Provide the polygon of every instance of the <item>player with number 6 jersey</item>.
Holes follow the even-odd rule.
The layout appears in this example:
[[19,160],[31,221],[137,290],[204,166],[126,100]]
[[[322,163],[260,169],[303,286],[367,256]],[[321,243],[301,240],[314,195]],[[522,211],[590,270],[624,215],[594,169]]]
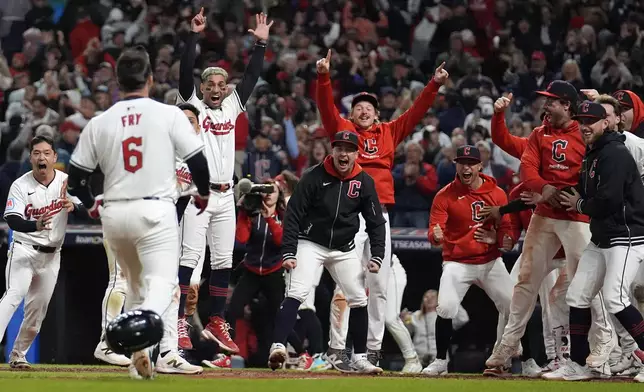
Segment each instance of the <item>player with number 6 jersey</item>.
[[[141,47],[124,51],[118,59],[116,73],[124,98],[100,115],[92,118],[82,133],[70,161],[69,180],[70,193],[77,196],[90,210],[91,215],[98,217],[99,205],[88,188],[88,178],[99,164],[104,176],[104,208],[100,211],[105,238],[122,267],[128,283],[128,296],[126,300],[126,310],[138,309],[151,310],[161,317],[170,306],[177,284],[179,252],[179,236],[175,202],[179,194],[175,169],[175,156],[179,157],[187,163],[198,191],[193,201],[203,212],[207,205],[209,194],[209,175],[203,144],[185,115],[178,107],[161,104],[149,98],[149,90],[154,82],[148,55]],[[140,377],[151,378],[153,373],[148,349],[133,352],[132,364]]]

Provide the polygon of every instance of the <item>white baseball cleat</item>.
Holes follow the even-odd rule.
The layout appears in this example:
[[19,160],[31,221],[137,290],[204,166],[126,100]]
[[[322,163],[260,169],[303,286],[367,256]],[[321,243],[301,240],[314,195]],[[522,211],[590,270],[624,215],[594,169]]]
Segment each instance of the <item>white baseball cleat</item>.
[[405,364],[401,372],[403,373],[407,373],[411,374],[420,373],[423,369],[422,365],[417,355],[414,358],[406,359]]
[[512,357],[516,356],[518,352],[518,349],[510,346],[503,343],[499,343],[495,348],[491,356],[487,359],[485,365],[489,368],[503,367],[510,362]]
[[23,355],[19,355],[17,352],[13,351],[10,354],[9,361],[9,365],[11,369],[24,370],[29,370],[32,368],[31,364],[27,361],[25,356]]
[[99,360],[106,363],[117,366],[128,366],[131,364],[131,360],[126,356],[114,353],[107,345],[105,341],[100,341],[96,348],[94,352],[94,357]]
[[176,352],[170,352],[165,355],[165,357],[159,356],[156,363],[156,370],[158,373],[169,374],[199,374],[203,372],[203,368],[199,366],[192,365],[183,358]]
[[130,366],[130,374],[134,379],[139,377],[134,377],[134,373],[132,371],[132,367],[138,376],[143,379],[152,379],[154,375],[152,364],[149,353],[149,349],[143,349],[145,350],[138,351],[132,354],[132,363]]
[[570,381],[574,381],[587,380],[592,379],[597,377],[588,366],[582,366],[571,360],[567,360],[565,364],[555,371],[543,374],[542,378],[549,380]]
[[420,372],[424,375],[429,376],[436,376],[443,375],[448,373],[448,363],[449,363],[447,359],[439,359],[437,358],[425,368]]
[[538,365],[534,359],[531,358],[526,361],[522,363],[522,376],[531,378],[535,378],[539,377],[542,373],[542,369]]
[[270,349],[268,364],[269,368],[273,370],[277,369],[282,368],[288,357],[287,351],[284,345],[280,343],[273,343]]
[[555,371],[561,367],[565,362],[565,360],[561,360],[559,357],[555,357],[555,358],[550,360],[541,370],[542,373],[547,373]]
[[641,383],[644,383],[644,368],[642,368],[638,374],[634,377],[634,381]]
[[365,374],[383,374],[383,369],[379,367],[372,364],[367,357],[367,354],[355,354],[355,361],[351,365],[354,370],[358,373]]
[[639,373],[643,366],[641,360],[633,353],[622,353],[622,357],[617,363],[610,367],[611,372],[616,375],[625,376],[631,376],[635,375]]

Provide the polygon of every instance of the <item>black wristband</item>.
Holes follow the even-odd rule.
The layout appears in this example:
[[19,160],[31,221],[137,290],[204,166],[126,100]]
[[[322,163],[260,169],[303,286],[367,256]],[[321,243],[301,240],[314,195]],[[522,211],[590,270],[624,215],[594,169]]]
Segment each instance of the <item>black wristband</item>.
[[531,209],[535,206],[527,204],[521,199],[515,199],[510,202],[506,205],[499,208],[499,213],[502,215],[518,212]]

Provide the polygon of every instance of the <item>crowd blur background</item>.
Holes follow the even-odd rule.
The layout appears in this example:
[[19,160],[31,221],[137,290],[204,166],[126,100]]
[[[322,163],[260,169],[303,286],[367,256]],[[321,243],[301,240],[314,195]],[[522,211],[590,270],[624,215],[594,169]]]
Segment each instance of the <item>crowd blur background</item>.
[[644,0],[175,0],[1,0],[0,9],[0,205],[3,209],[11,182],[29,170],[27,143],[37,133],[55,137],[59,169],[66,170],[78,137],[89,120],[119,100],[119,89],[115,79],[115,62],[124,47],[146,45],[151,58],[155,82],[152,98],[174,105],[179,81],[179,60],[193,15],[204,6],[208,25],[199,42],[194,81],[206,66],[221,66],[229,72],[231,86],[241,80],[254,40],[247,30],[254,27],[256,13],[263,11],[274,21],[261,77],[243,115],[235,125],[238,177],[248,176],[259,183],[288,169],[299,176],[305,169],[322,161],[331,147],[321,127],[315,100],[316,61],[332,49],[331,73],[337,108],[346,115],[353,94],[366,91],[379,96],[381,121],[395,119],[411,105],[440,63],[444,61],[451,77],[412,136],[397,149],[394,169],[396,205],[390,211],[392,226],[426,228],[433,195],[455,177],[455,167],[452,161],[457,146],[474,144],[482,151],[483,172],[496,178],[501,187],[508,190],[518,183],[519,161],[500,150],[491,142],[490,127],[494,99],[512,91],[514,98],[507,123],[512,134],[526,137],[540,121],[542,101],[534,93],[556,79],[567,80],[578,88],[594,88],[604,93],[627,88],[640,94],[644,91]]

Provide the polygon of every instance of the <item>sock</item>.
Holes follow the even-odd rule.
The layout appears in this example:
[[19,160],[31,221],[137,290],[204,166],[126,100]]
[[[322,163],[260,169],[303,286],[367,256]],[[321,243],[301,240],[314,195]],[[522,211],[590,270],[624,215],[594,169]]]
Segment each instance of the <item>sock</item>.
[[300,336],[306,336],[309,342],[309,351],[312,353],[319,353],[323,352],[323,332],[321,324],[319,319],[317,316],[315,311],[306,309],[308,310],[301,310],[299,313],[300,317],[303,322],[305,328],[306,334]]
[[437,352],[437,359],[441,359],[446,360],[449,347],[451,343],[451,339],[453,330],[452,325],[452,319],[445,319],[439,316],[437,316],[435,328],[435,332]]
[[180,266],[178,274],[179,279],[180,295],[179,311],[178,314],[179,318],[185,317],[185,309],[186,299],[189,291],[190,285],[190,281],[193,270],[191,267]]
[[524,333],[523,337],[521,338],[521,342],[523,350],[521,358],[521,361],[524,362],[531,358],[532,358],[532,356],[530,346],[530,338],[528,333]]
[[586,359],[590,353],[590,348],[588,340],[588,335],[591,323],[591,310],[573,307],[571,305],[570,310],[570,359],[582,366],[586,366]]
[[306,351],[303,344],[301,339],[300,338],[295,332],[296,331],[292,330],[291,331],[288,336],[287,340],[293,348],[298,356],[304,354]]
[[293,329],[297,318],[297,312],[301,302],[296,299],[287,297],[283,301],[277,315],[275,322],[274,338],[272,342],[285,344],[288,336]]
[[349,324],[348,326],[349,332],[353,338],[353,348],[355,354],[363,354],[367,352],[367,347],[368,319],[367,306],[362,306],[364,307],[351,308],[349,319]]
[[644,320],[641,313],[632,305],[630,305],[614,315],[624,327],[630,334],[636,342],[640,350],[644,350]]
[[223,319],[225,308],[231,269],[221,269],[219,270],[211,270],[209,282],[210,302],[210,317],[219,317]]

